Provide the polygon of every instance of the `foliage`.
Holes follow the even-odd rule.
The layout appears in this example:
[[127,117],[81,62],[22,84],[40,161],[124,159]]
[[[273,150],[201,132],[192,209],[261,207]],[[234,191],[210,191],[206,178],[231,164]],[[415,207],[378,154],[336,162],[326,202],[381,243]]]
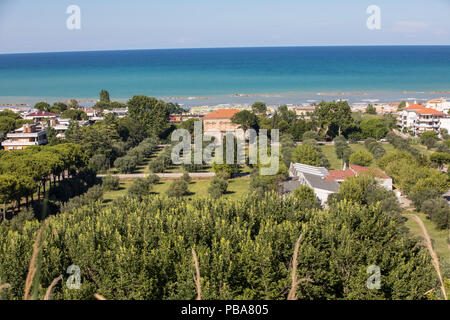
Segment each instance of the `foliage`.
[[217,199],[221,197],[222,195],[226,193],[228,187],[228,183],[225,179],[214,177],[216,178],[212,179],[210,185],[208,189],[208,193],[212,198]]
[[369,104],[366,108],[365,112],[368,114],[377,114],[376,108],[373,105]]
[[258,124],[258,120],[257,116],[253,113],[247,110],[244,110],[237,113],[231,118],[231,122],[235,124],[238,124],[240,128],[244,130],[244,131],[249,129],[252,128],[256,130],[259,128]]
[[360,150],[351,154],[349,158],[349,162],[352,164],[354,164],[362,166],[369,166],[372,162],[374,158],[372,154],[369,152],[364,150]]
[[320,157],[319,153],[314,147],[309,145],[303,144],[304,145],[297,146],[294,150],[292,154],[292,162],[305,164],[308,165],[315,166],[319,166],[320,164]]
[[137,198],[141,200],[141,199],[149,194],[152,188],[152,183],[151,185],[150,180],[143,178],[138,178],[132,181],[134,182],[131,185],[128,190],[128,194],[129,196]]
[[[402,224],[388,216],[377,205],[365,206],[342,202],[326,211],[301,209],[297,200],[293,196],[282,200],[275,195],[268,195],[263,198],[251,197],[235,202],[224,199],[203,199],[187,202],[182,199],[170,199],[151,196],[142,199],[124,198],[106,206],[96,203],[74,209],[49,220],[43,232],[42,260],[39,295],[42,297],[53,279],[66,271],[69,265],[75,264],[81,268],[82,285],[80,290],[70,290],[63,286],[55,286],[53,299],[92,299],[95,292],[109,299],[193,299],[197,296],[192,276],[193,268],[191,248],[195,248],[198,255],[203,299],[286,299],[291,282],[291,264],[296,238],[303,233],[298,253],[297,279],[310,278],[313,282],[301,282],[296,293],[299,299],[425,299],[424,293],[438,286],[428,252],[413,239],[399,233]],[[0,248],[0,278],[12,286],[6,293],[6,299],[21,299],[34,241],[40,225],[37,221],[25,222],[24,231],[18,232],[0,225],[0,234],[3,244]],[[374,264],[380,267],[382,274],[381,290],[371,290],[366,287],[367,267]]]
[[120,181],[119,177],[115,176],[113,176],[109,174],[109,175],[104,176],[102,179],[102,184],[104,191],[117,190],[118,190],[120,185]]
[[367,138],[371,137],[372,138],[377,139],[377,140],[385,137],[388,132],[388,130],[385,123],[380,119],[365,119],[360,123],[360,127],[363,135]]
[[166,193],[169,197],[181,197],[188,194],[188,184],[186,181],[182,180],[174,180],[170,185]]
[[354,123],[350,106],[348,105],[347,101],[330,102],[326,102],[322,101],[317,107],[315,111],[313,116],[314,118],[322,129],[324,133],[328,135],[332,138],[342,134],[348,127]]
[[136,169],[137,163],[137,157],[133,156],[126,155],[126,156],[118,158],[114,161],[114,166],[122,173],[131,173]]

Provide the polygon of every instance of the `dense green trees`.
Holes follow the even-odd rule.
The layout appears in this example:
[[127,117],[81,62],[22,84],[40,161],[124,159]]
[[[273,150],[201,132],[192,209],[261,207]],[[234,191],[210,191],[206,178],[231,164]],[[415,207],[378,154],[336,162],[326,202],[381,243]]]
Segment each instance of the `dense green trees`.
[[256,102],[252,104],[252,112],[257,115],[264,116],[266,115],[267,108],[265,103],[263,102]]
[[366,108],[365,112],[368,114],[377,114],[376,108],[373,105],[369,104]]
[[174,180],[169,186],[169,187],[166,193],[169,197],[178,197],[178,198],[188,194],[189,190],[188,189],[188,184],[186,181],[182,180]]
[[388,132],[388,130],[385,123],[380,119],[364,119],[360,124],[361,131],[365,138],[370,138],[368,137],[374,138],[378,140],[385,137]]
[[102,186],[104,191],[117,190],[118,190],[120,185],[120,181],[119,177],[110,175],[107,175],[102,178]]
[[292,154],[292,162],[300,163],[309,165],[314,166],[319,166],[320,164],[320,155],[318,151],[312,146],[311,145],[303,144],[304,145],[297,146],[294,150]]
[[102,89],[100,92],[99,97],[100,95],[100,101],[103,102],[108,103],[110,102],[110,98],[109,93],[107,90]]
[[[55,287],[53,299],[92,299],[95,292],[109,299],[193,299],[196,295],[195,284],[192,277],[193,266],[191,248],[195,248],[198,255],[203,299],[286,299],[291,283],[291,264],[294,245],[299,235],[303,234],[298,253],[297,279],[308,278],[311,282],[301,282],[296,293],[299,299],[424,299],[426,292],[438,286],[429,256],[425,249],[405,234],[399,233],[402,223],[385,214],[378,205],[361,205],[345,201],[339,202],[326,211],[304,209],[300,200],[293,196],[283,200],[275,195],[268,195],[262,198],[253,196],[237,202],[228,200],[203,199],[187,202],[182,199],[170,199],[151,196],[139,200],[131,198],[118,200],[107,206],[94,203],[68,211],[49,220],[43,230],[43,242],[40,269],[40,280],[37,287],[38,297],[42,297],[53,279],[63,274],[63,285]],[[4,298],[19,299],[23,297],[24,285],[35,237],[40,225],[38,221],[26,221],[21,232],[0,225],[0,237],[4,243],[0,248],[0,278],[12,286],[4,292]],[[65,285],[67,267],[73,264],[80,266],[81,290],[69,290]],[[379,266],[382,276],[380,291],[366,288],[367,269],[371,265]]]
[[253,113],[247,110],[244,110],[237,113],[233,116],[231,120],[233,124],[238,124],[241,129],[246,130],[250,129],[251,128],[256,130],[259,128],[258,124],[258,120],[257,116]]
[[349,163],[358,165],[363,166],[369,166],[372,162],[374,158],[372,154],[369,152],[364,150],[360,150],[351,154],[349,158]]
[[351,113],[351,109],[346,101],[330,102],[326,102],[322,101],[317,107],[314,113],[313,117],[315,118],[323,132],[333,138],[339,135],[354,123]]
[[221,197],[222,195],[226,193],[228,186],[228,182],[224,179],[215,177],[211,180],[210,185],[208,189],[208,193],[212,198],[217,199]]

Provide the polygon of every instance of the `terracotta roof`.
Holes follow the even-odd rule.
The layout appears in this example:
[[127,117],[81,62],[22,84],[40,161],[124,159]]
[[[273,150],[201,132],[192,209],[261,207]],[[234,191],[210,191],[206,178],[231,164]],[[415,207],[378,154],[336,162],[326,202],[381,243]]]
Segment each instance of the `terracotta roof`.
[[330,170],[328,173],[328,174],[325,179],[328,181],[345,180],[345,179],[350,177],[355,176],[355,172],[349,169],[345,169],[347,170]]
[[409,105],[410,106],[404,108],[404,110],[412,110],[421,109],[425,109],[427,108],[423,106],[418,104],[413,104]]
[[430,108],[424,108],[422,109],[416,110],[415,112],[422,114],[443,114],[443,112]]
[[204,116],[203,119],[231,119],[235,114],[240,112],[242,110],[234,109],[218,109],[220,110],[216,110],[209,113]]
[[366,173],[373,173],[376,177],[385,179],[389,179],[389,175],[388,177],[381,169],[377,168],[369,168],[352,164],[350,164],[350,169],[354,171],[358,175]]

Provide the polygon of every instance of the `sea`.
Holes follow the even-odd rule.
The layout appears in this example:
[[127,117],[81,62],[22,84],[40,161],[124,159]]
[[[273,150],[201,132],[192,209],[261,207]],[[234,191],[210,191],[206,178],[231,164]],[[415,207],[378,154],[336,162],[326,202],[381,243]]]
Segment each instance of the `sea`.
[[433,98],[450,98],[450,46],[326,46],[322,47],[265,47],[231,48],[173,49],[11,54],[0,54],[0,104],[35,103],[39,101],[55,102],[73,98],[87,101],[98,98],[100,89],[108,90],[112,99],[125,102],[134,95],[141,94],[155,97],[188,106],[227,104],[249,104],[255,101],[264,101],[269,104],[288,104],[305,105],[324,100],[346,100],[352,103],[374,103],[408,101],[423,101]]

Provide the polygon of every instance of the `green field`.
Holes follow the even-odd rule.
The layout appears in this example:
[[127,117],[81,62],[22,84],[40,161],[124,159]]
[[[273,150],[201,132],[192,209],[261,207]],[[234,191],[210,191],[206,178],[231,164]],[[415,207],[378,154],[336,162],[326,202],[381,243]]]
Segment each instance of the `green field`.
[[[238,199],[247,194],[250,186],[250,176],[246,176],[228,180],[229,184],[227,193],[223,196],[232,199]],[[189,195],[185,196],[186,198],[203,197],[208,196],[208,189],[211,179],[197,179],[190,182],[189,187]],[[127,190],[132,183],[132,179],[128,180],[121,180],[119,190],[109,191],[105,192],[104,197],[104,202],[109,202],[127,194]],[[162,179],[160,183],[153,186],[151,194],[163,195],[167,190],[170,184],[174,180]]]
[[[433,223],[429,220],[425,214],[421,213],[414,213],[422,220],[432,240],[434,249],[438,256],[441,267],[441,272],[445,274],[443,269],[445,268],[450,269],[450,244],[446,241],[449,235],[449,230],[441,230],[437,229]],[[405,212],[404,216],[408,219],[406,225],[414,237],[423,239],[423,234],[421,229],[417,223],[411,217],[410,213]],[[446,274],[449,278],[450,274]],[[450,273],[449,269],[446,271]]]
[[[323,153],[327,158],[329,161],[331,166],[330,169],[334,170],[338,170],[342,169],[342,160],[338,159],[336,154],[334,145],[324,145],[320,147]],[[354,153],[355,151],[365,150],[367,151],[364,144],[362,143],[358,143],[356,144],[349,144]],[[392,145],[387,143],[382,144],[386,152],[390,152],[395,150],[395,149]],[[376,167],[376,165],[375,161],[369,166],[372,167]]]

